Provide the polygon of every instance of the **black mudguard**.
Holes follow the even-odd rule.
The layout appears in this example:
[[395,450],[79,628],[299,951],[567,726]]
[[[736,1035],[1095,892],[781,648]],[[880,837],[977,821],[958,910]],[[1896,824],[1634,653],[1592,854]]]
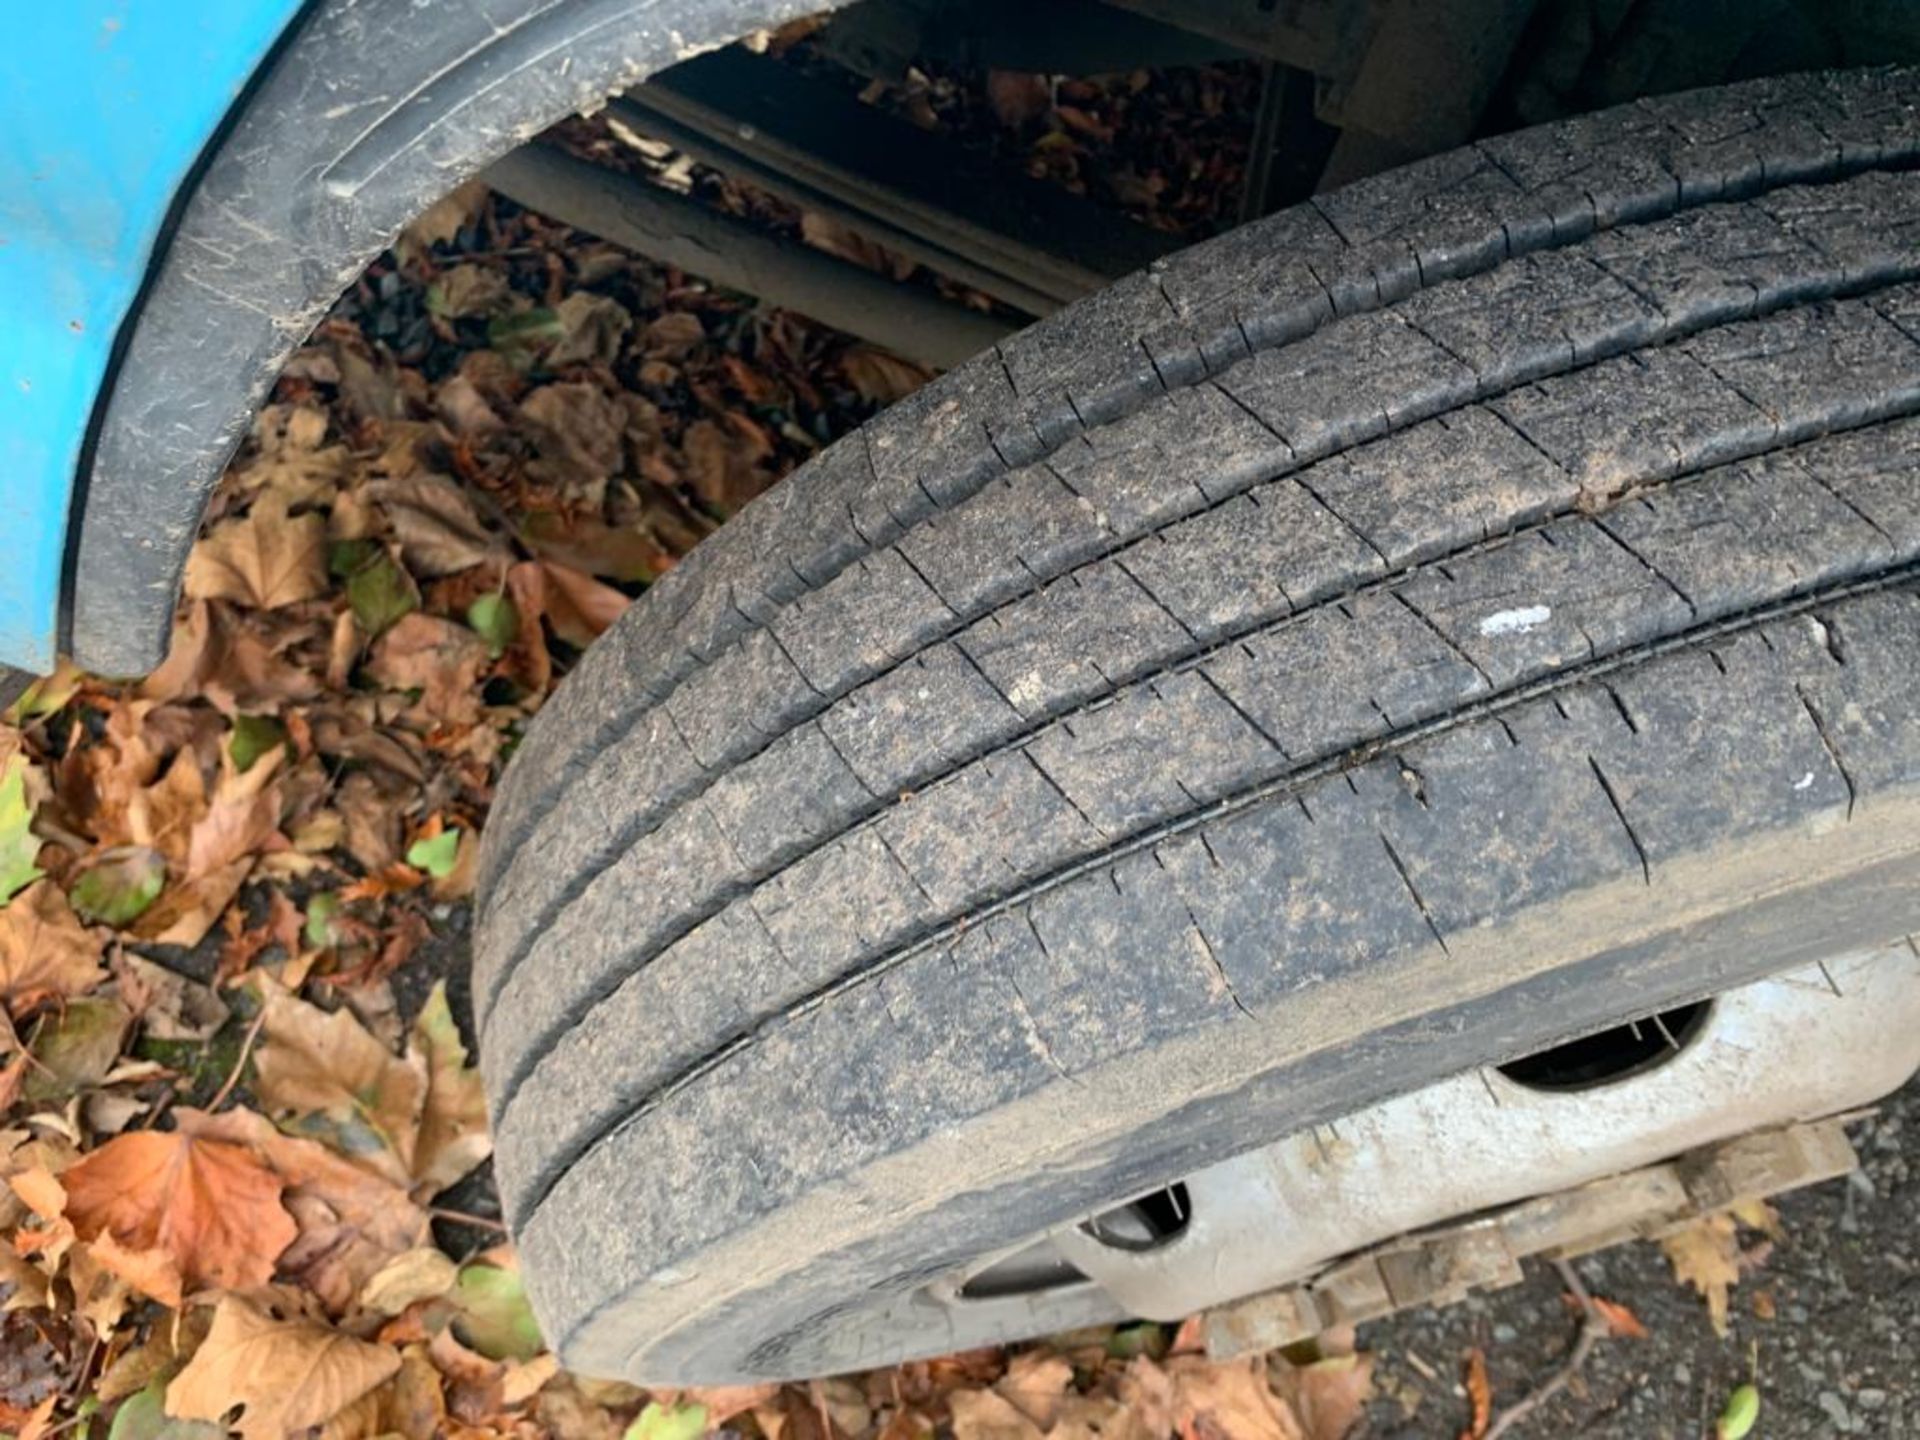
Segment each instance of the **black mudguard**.
[[816,7],[802,0],[457,0],[316,0],[244,98],[162,248],[103,405],[79,504],[76,549],[69,569],[67,650],[98,674],[134,674],[163,658],[179,577],[211,489],[286,359],[370,260],[431,202],[552,123],[687,56]]

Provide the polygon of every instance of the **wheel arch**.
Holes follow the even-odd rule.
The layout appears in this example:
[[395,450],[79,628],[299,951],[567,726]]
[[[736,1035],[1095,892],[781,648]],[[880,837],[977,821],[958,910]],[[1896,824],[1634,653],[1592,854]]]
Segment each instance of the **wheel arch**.
[[172,234],[154,261],[148,287],[96,416],[96,436],[75,503],[76,536],[67,574],[65,648],[83,667],[105,674],[140,674],[164,657],[178,581],[210,492],[286,360],[358,274],[428,204],[549,125],[682,58],[819,7],[808,0],[496,0],[491,5],[424,8],[415,0],[315,0],[252,89],[182,207]]

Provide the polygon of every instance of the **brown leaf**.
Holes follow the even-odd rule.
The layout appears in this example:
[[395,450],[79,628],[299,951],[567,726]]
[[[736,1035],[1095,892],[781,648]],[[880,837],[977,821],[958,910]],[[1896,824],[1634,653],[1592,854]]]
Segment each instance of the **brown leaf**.
[[45,1164],[36,1162],[26,1165],[8,1177],[8,1187],[38,1223],[31,1225],[22,1224],[13,1237],[13,1246],[17,1254],[43,1256],[49,1274],[76,1241],[74,1227],[65,1215],[67,1194],[59,1179],[49,1171]]
[[565,365],[583,363],[609,364],[618,358],[622,344],[632,325],[632,315],[613,299],[585,291],[576,291],[563,298],[556,307],[556,317],[561,328],[561,336],[548,353],[545,364],[554,371]]
[[377,767],[414,785],[425,785],[428,775],[408,736],[375,727],[356,709],[347,705],[332,704],[308,711],[314,748],[329,759],[346,759]]
[[583,572],[625,582],[652,581],[670,569],[675,557],[652,532],[634,526],[616,527],[590,515],[560,515],[545,511],[526,517],[519,529],[523,540],[536,554]]
[[828,216],[809,210],[801,213],[800,232],[807,244],[843,259],[899,280],[907,278],[917,267],[916,262],[873,242],[863,234]]
[[268,1112],[284,1118],[297,1133],[321,1139],[402,1187],[411,1182],[422,1110],[428,1091],[426,1063],[418,1057],[397,1058],[347,1011],[327,1012],[274,988],[267,991],[261,1041],[256,1052],[254,1092]]
[[144,1035],[160,1041],[202,1043],[211,1039],[232,1013],[212,989],[174,971],[140,957],[125,953],[115,956],[111,966],[120,983],[121,998],[134,1010]]
[[159,780],[135,793],[128,804],[127,825],[131,842],[157,850],[167,858],[174,875],[184,877],[193,826],[205,815],[208,803],[204,776],[192,752],[182,749]]
[[1044,1432],[1025,1414],[1004,1396],[993,1390],[957,1390],[948,1396],[954,1440],[1044,1440]]
[[9,1312],[24,1309],[39,1309],[46,1307],[51,1281],[48,1276],[9,1246],[0,1246],[0,1311]]
[[643,343],[645,354],[651,358],[683,358],[706,339],[705,329],[698,315],[683,309],[660,314],[645,326]]
[[931,372],[890,352],[866,346],[850,347],[840,359],[840,368],[843,376],[861,398],[871,404],[888,405],[911,394],[932,380]]
[[205,812],[192,824],[188,834],[183,878],[197,880],[255,855],[277,831],[279,816],[279,794],[271,783],[285,751],[278,749],[268,752],[242,773],[235,768],[228,751],[222,750],[222,770]]
[[1051,1428],[1062,1399],[1073,1380],[1073,1365],[1059,1356],[1043,1351],[1027,1351],[1016,1355],[1010,1360],[1007,1373],[995,1385],[994,1389],[1043,1430]]
[[[141,1131],[119,1135],[66,1170],[61,1178],[67,1190],[66,1214],[83,1240],[107,1234],[130,1251],[160,1251],[172,1261],[179,1278],[192,1287],[239,1288],[263,1284],[273,1276],[274,1262],[296,1235],[295,1223],[280,1202],[284,1183],[247,1148],[184,1134]],[[177,1307],[182,1296],[176,1292],[152,1297]],[[142,1272],[140,1284],[154,1272]]]
[[243,1408],[233,1427],[250,1440],[279,1440],[288,1433],[325,1423],[401,1369],[399,1352],[354,1339],[281,1303],[228,1294],[220,1299],[208,1337],[190,1362],[166,1388],[165,1410],[175,1418],[220,1421],[238,1406]]
[[477,1067],[468,1065],[468,1055],[447,1001],[445,981],[437,982],[414,1023],[410,1038],[409,1053],[428,1077],[413,1160],[413,1177],[423,1193],[430,1196],[446,1189],[485,1160],[492,1152],[484,1090]]
[[51,1426],[54,1409],[61,1397],[57,1394],[48,1396],[30,1411],[15,1427],[15,1440],[43,1440]]
[[368,1281],[396,1257],[427,1243],[430,1223],[426,1212],[412,1202],[405,1187],[313,1141],[283,1134],[259,1113],[236,1109],[217,1116],[181,1109],[175,1117],[183,1132],[246,1147],[258,1155],[287,1186],[282,1198],[298,1226],[299,1234],[278,1259],[279,1272],[308,1286],[334,1314],[343,1313]]
[[724,1426],[727,1421],[772,1400],[782,1387],[777,1383],[765,1382],[756,1384],[689,1388],[676,1394],[676,1403],[698,1404],[706,1410],[708,1426],[715,1428]]
[[448,1432],[446,1406],[440,1379],[422,1345],[411,1345],[401,1352],[401,1370],[371,1396],[378,1402],[378,1415],[374,1433],[380,1435],[398,1435],[407,1440],[436,1440]]
[[1609,1334],[1612,1338],[1649,1339],[1649,1333],[1645,1326],[1631,1309],[1624,1305],[1602,1297],[1595,1296],[1590,1298],[1591,1305],[1605,1323]]
[[[328,413],[308,405],[271,405],[261,409],[253,428],[254,452],[234,466],[226,490],[236,497],[252,495],[289,507],[331,502],[354,471],[355,459],[345,445],[325,443],[330,426]],[[331,365],[331,358],[316,350],[306,353]],[[335,366],[333,384],[339,381]]]
[[81,995],[105,977],[100,964],[103,942],[80,923],[57,884],[44,879],[23,890],[0,910],[0,999],[14,1018],[24,1014],[43,998]]
[[1369,1355],[1344,1354],[1323,1358],[1291,1369],[1281,1377],[1276,1387],[1293,1409],[1308,1440],[1341,1440],[1357,1425],[1372,1394],[1373,1358]]
[[440,275],[429,291],[429,303],[435,314],[454,318],[503,313],[512,307],[513,293],[506,277],[501,271],[474,264],[461,264],[449,268]]
[[702,418],[687,428],[681,444],[689,482],[701,498],[723,514],[731,514],[768,487],[772,477],[759,467],[769,447],[750,434]]
[[532,570],[534,574],[524,579],[525,591],[539,607],[534,613],[544,617],[558,638],[582,650],[621,617],[632,601],[625,594],[561,563],[543,560],[516,567],[516,571]]
[[400,372],[390,356],[383,351],[371,354],[363,352],[364,342],[356,335],[351,343],[342,343],[337,333],[330,352],[340,372],[339,405],[351,419],[379,426],[385,422],[404,423],[407,409]]
[[1713,1329],[1723,1338],[1728,1332],[1729,1291],[1740,1279],[1741,1270],[1737,1223],[1733,1215],[1724,1212],[1704,1216],[1661,1238],[1659,1242],[1673,1269],[1676,1279],[1689,1285],[1706,1298]]
[[1053,104],[1052,87],[1047,75],[991,68],[986,76],[986,92],[989,106],[996,119],[1005,127],[1019,127],[1045,115]]
[[1469,1352],[1465,1369],[1464,1384],[1471,1406],[1471,1416],[1468,1427],[1462,1432],[1461,1440],[1482,1440],[1490,1426],[1492,1418],[1492,1389],[1484,1352],[1476,1346]]
[[201,697],[226,714],[270,712],[286,704],[310,700],[320,693],[319,679],[308,668],[285,661],[282,651],[308,628],[269,637],[252,615],[192,599],[176,615],[167,659],[141,683],[139,694],[157,702]]
[[157,943],[196,946],[226,910],[252,867],[257,853],[277,835],[280,796],[273,783],[281,752],[272,752],[242,773],[222,751],[222,773],[210,798],[198,762],[190,751],[183,749],[159,782],[138,794],[129,809],[129,826],[135,843],[151,846],[167,857],[171,884],[128,928],[130,934]]
[[567,383],[547,385],[531,393],[520,406],[520,415],[533,432],[541,458],[529,466],[529,473],[544,481],[577,491],[593,491],[620,468],[627,412],[622,401],[587,383]]
[[362,491],[384,509],[407,565],[417,576],[436,577],[458,573],[479,564],[502,550],[500,538],[482,523],[466,494],[449,480],[431,474],[402,479],[373,480]]
[[155,779],[165,752],[157,735],[149,733],[149,719],[158,707],[151,701],[121,699],[106,710],[102,732],[93,743],[73,746],[59,763],[55,773],[57,795],[65,808],[103,848],[135,840],[131,813],[141,790]]
[[449,620],[416,612],[404,616],[381,637],[365,670],[385,687],[420,691],[418,709],[431,719],[456,724],[471,724],[479,719],[478,679],[490,660],[487,646],[474,632]]
[[1305,1432],[1291,1409],[1270,1387],[1264,1359],[1258,1356],[1218,1365],[1199,1357],[1176,1357],[1165,1367],[1174,1384],[1174,1407],[1176,1428],[1226,1440],[1305,1440]]
[[434,410],[458,438],[468,440],[477,440],[502,428],[504,423],[477,385],[464,374],[456,374],[441,384],[434,394]]
[[290,516],[285,498],[263,497],[244,518],[220,522],[194,546],[185,568],[184,591],[191,599],[223,599],[262,609],[274,609],[325,595],[330,587],[325,565],[326,521],[317,512]]
[[87,1247],[87,1253],[92,1262],[124,1285],[162,1303],[177,1306],[185,1289],[185,1282],[177,1261],[169,1251],[159,1248],[139,1250],[122,1245],[110,1232],[102,1232]]
[[394,1257],[368,1278],[354,1298],[360,1308],[389,1317],[399,1315],[416,1302],[445,1295],[453,1286],[458,1274],[458,1266],[437,1248],[422,1245]]
[[242,859],[209,874],[169,887],[128,929],[129,934],[151,943],[193,947],[205,938],[234,899],[252,867],[252,860]]
[[489,193],[482,181],[472,180],[461,185],[437,201],[408,225],[396,243],[396,248],[410,248],[415,255],[424,252],[434,244],[451,242],[485,205]]
[[29,1102],[63,1100],[100,1084],[116,1064],[131,1015],[113,995],[94,995],[70,999],[43,1017],[34,1030],[30,1046],[34,1059],[23,1080],[22,1094]]

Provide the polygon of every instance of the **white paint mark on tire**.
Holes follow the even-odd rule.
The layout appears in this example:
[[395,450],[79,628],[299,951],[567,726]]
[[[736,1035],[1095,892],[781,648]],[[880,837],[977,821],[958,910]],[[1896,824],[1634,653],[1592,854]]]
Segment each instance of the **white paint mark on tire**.
[[1489,615],[1480,620],[1478,627],[1481,637],[1495,637],[1526,633],[1547,622],[1551,617],[1551,608],[1542,604],[1503,610]]

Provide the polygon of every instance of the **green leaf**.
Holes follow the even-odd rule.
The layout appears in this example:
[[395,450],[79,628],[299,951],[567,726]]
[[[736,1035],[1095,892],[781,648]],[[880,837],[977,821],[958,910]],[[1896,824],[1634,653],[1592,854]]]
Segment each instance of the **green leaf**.
[[624,1434],[623,1440],[698,1440],[706,1433],[708,1412],[705,1405],[697,1403],[680,1404],[665,1408],[656,1401],[650,1401]]
[[1760,1406],[1760,1393],[1754,1384],[1741,1384],[1730,1395],[1716,1424],[1716,1440],[1745,1440],[1757,1422]]
[[307,943],[317,949],[328,948],[337,942],[331,922],[341,907],[340,896],[334,892],[320,892],[310,897],[306,907],[303,933]]
[[535,352],[543,351],[559,340],[565,332],[565,327],[555,310],[547,308],[536,308],[513,314],[496,316],[487,323],[488,346],[503,353],[510,362],[524,369],[530,364]]
[[347,598],[356,618],[367,634],[376,636],[419,607],[418,591],[410,575],[386,551],[380,551],[376,556],[349,575],[346,584]]
[[328,572],[336,578],[349,576],[367,564],[382,549],[374,541],[366,539],[356,539],[335,542],[330,546],[328,557]]
[[262,756],[287,742],[287,733],[283,725],[272,717],[247,715],[236,716],[228,746],[229,752],[237,770],[243,773],[249,770]]
[[478,597],[469,608],[466,616],[468,625],[488,643],[494,656],[498,657],[516,638],[519,628],[519,616],[513,601],[505,594],[489,592]]
[[476,1262],[462,1268],[451,1296],[456,1312],[453,1324],[461,1342],[489,1359],[525,1361],[539,1354],[545,1347],[524,1291],[519,1273]]
[[76,881],[68,897],[74,909],[82,918],[120,928],[132,922],[152,904],[165,886],[166,874],[164,859],[149,847],[121,847],[109,852]]
[[1162,1327],[1154,1322],[1142,1322],[1116,1329],[1108,1339],[1107,1348],[1109,1356],[1119,1359],[1129,1359],[1144,1355],[1154,1357],[1164,1354],[1167,1344],[1167,1337]]
[[118,1407],[107,1433],[107,1440],[225,1440],[226,1427],[211,1422],[177,1419],[167,1416],[164,1410],[164,1395],[168,1379],[163,1376],[128,1398]]
[[456,863],[462,831],[452,826],[434,837],[417,840],[409,847],[405,857],[407,864],[425,872],[434,879],[443,879],[452,873]]
[[60,1010],[47,1016],[37,1028],[28,1047],[37,1065],[29,1069],[21,1095],[30,1103],[62,1099],[99,1083],[115,1065],[132,1014],[111,997],[84,997],[68,1001]]
[[35,864],[42,842],[31,833],[32,809],[26,800],[25,781],[28,762],[25,756],[16,754],[7,761],[4,771],[0,771],[0,905],[44,874]]
[[6,713],[7,721],[17,726],[36,718],[55,713],[64,708],[78,692],[86,677],[84,671],[63,659],[53,674],[37,679],[23,692]]

